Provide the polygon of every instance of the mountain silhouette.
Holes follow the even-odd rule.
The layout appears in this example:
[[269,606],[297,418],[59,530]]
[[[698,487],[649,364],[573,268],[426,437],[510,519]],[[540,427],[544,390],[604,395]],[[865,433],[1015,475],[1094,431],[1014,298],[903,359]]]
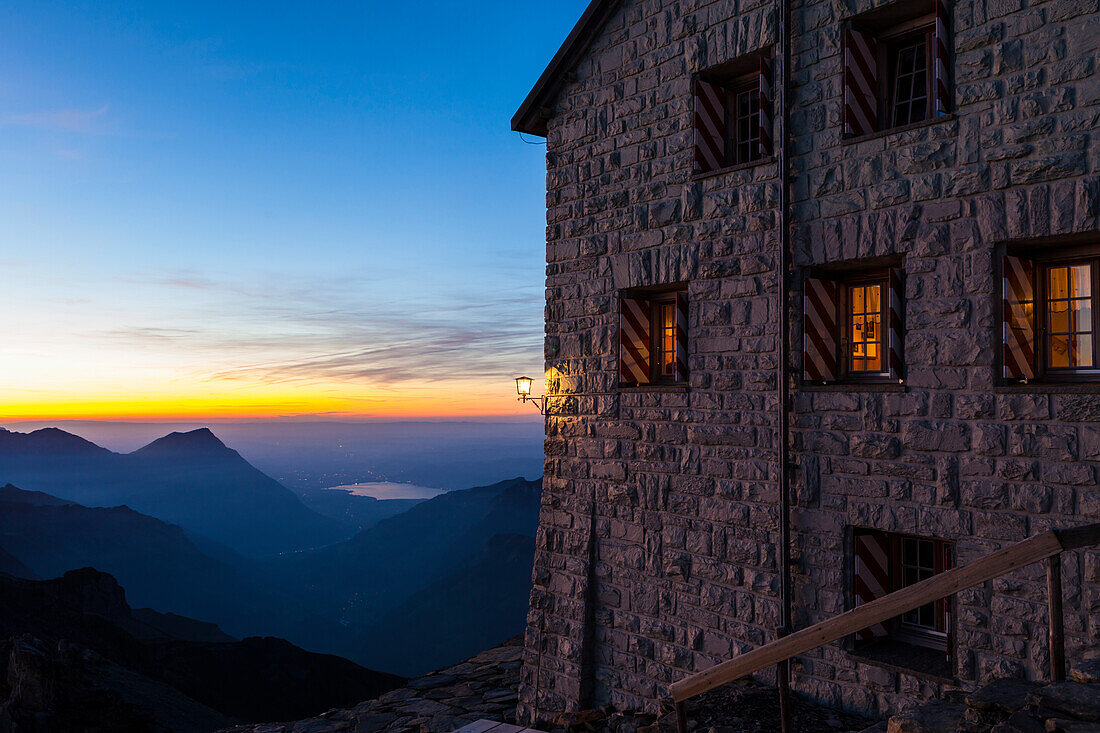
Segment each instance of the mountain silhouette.
[[[427,586],[471,564],[495,535],[517,535],[533,538],[537,527],[541,481],[528,481],[521,477],[486,486],[449,492],[418,504],[404,513],[382,521],[342,543],[314,551],[285,556],[272,565],[273,577],[306,603],[315,604],[318,613],[339,609],[339,623],[335,627],[312,624],[298,642],[316,649],[339,649],[367,667],[390,656],[368,656],[386,648],[398,649],[413,632],[392,635],[379,645],[366,645],[362,636]],[[526,609],[532,564],[528,561],[521,578],[508,588],[497,588],[498,595],[516,598]],[[430,623],[444,623],[449,611],[434,605]],[[491,632],[496,619],[487,614],[475,623]],[[416,660],[407,660],[408,669],[415,668]],[[496,597],[487,597],[484,602],[492,606]]]
[[[51,578],[77,568],[94,566],[119,578],[137,604],[220,623],[238,636],[265,631],[281,631],[298,623],[290,594],[273,592],[248,571],[247,562],[238,557],[240,567],[213,558],[199,549],[182,528],[136,512],[128,507],[91,508],[7,485],[0,490],[0,537],[7,554],[27,571],[9,565],[8,573],[24,577]],[[232,556],[232,552],[223,549],[223,555]]]
[[523,633],[525,629],[535,543],[533,537],[513,534],[491,536],[477,554],[450,570],[410,597],[364,632],[352,656],[371,660],[371,664],[407,676],[420,675],[499,644],[503,640]]
[[[45,723],[50,730],[152,730],[141,722],[151,716],[161,729],[206,731],[232,723],[233,719],[259,722],[304,717],[371,698],[403,684],[402,678],[369,670],[342,658],[307,652],[279,638],[206,641],[176,634],[181,628],[188,632],[207,626],[189,619],[175,618],[132,612],[123,589],[111,575],[85,567],[46,581],[31,581],[0,575],[0,650],[18,661],[8,669],[9,688],[0,690],[0,708],[18,723],[28,722],[35,731]],[[20,696],[20,690],[41,689],[43,694]]]
[[326,545],[348,537],[353,530],[345,524],[309,509],[293,493],[249,464],[240,454],[224,445],[208,428],[169,434],[129,454],[116,454],[60,429],[47,428],[28,433],[0,430],[0,480],[92,507],[128,506],[137,511],[183,527],[247,555],[259,557]]

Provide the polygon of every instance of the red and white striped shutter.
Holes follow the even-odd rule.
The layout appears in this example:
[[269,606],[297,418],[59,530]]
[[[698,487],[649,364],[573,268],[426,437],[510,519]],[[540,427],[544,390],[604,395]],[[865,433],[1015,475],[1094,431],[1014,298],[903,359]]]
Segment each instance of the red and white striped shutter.
[[935,27],[933,43],[934,58],[933,77],[934,96],[933,101],[933,111],[935,116],[947,115],[950,111],[949,72],[951,67],[949,62],[950,50],[949,22],[950,18],[946,0],[935,0]]
[[[860,532],[854,535],[854,603],[857,607],[881,597],[890,592],[890,540],[885,534],[876,532]],[[858,640],[865,641],[888,635],[887,627],[881,622],[856,633]]]
[[834,381],[837,377],[837,285],[833,281],[815,278],[805,278],[803,294],[803,380],[817,382]]
[[888,367],[891,378],[900,381],[904,378],[904,290],[903,271],[899,268],[890,268],[888,279],[888,311],[887,315]]
[[867,134],[878,130],[878,96],[879,92],[878,57],[878,43],[875,37],[852,28],[846,28],[844,34],[844,109],[845,135],[853,137]]
[[646,384],[650,382],[650,303],[646,300],[623,298],[620,301],[620,382],[626,384]]
[[759,83],[759,135],[760,157],[766,157],[773,154],[773,95],[772,76],[774,65],[771,53],[760,56]]
[[695,143],[695,172],[706,172],[722,168],[725,164],[726,131],[725,94],[720,86],[701,80],[695,80],[695,108],[694,121]]
[[1006,255],[1002,264],[1003,294],[1003,378],[1014,381],[1024,381],[1035,378],[1035,323],[1034,314],[1035,270],[1034,263],[1027,259]]
[[688,378],[688,299],[686,293],[676,293],[676,382],[687,382]]

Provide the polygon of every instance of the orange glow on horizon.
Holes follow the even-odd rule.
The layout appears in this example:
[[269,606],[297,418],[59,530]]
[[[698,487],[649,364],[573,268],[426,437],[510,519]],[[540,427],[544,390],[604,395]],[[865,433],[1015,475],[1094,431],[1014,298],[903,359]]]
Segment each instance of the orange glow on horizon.
[[332,390],[287,389],[281,390],[263,389],[195,395],[171,394],[73,396],[58,394],[14,398],[0,394],[0,421],[99,420],[137,420],[266,419],[309,416],[326,419],[401,418],[440,418],[504,416],[527,416],[527,410],[514,399],[515,384],[503,380],[499,389],[489,393],[482,384],[479,389],[457,389],[452,386],[420,390],[414,393],[400,390],[376,392],[372,394],[329,394]]

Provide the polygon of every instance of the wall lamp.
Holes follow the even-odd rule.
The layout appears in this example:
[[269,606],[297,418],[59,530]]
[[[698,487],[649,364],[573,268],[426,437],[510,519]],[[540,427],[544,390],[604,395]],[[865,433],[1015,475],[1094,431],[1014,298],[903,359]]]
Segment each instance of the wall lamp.
[[533,379],[525,376],[515,378],[517,390],[519,396],[518,401],[533,403],[541,414],[545,416],[546,400],[545,395],[541,397],[535,397],[531,396]]

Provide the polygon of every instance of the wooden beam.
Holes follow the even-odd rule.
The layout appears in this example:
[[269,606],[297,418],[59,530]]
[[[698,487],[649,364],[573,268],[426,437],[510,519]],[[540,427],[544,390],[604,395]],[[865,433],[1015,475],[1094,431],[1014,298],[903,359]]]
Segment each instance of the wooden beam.
[[1100,544],[1100,522],[1088,525],[1084,525],[1077,527],[1061,530],[1056,530],[1064,550],[1072,550]]
[[670,685],[670,692],[674,701],[680,702],[706,691],[749,675],[758,671],[919,607],[1059,553],[1064,549],[1055,531],[1047,531],[963,566],[939,574],[782,638]]

